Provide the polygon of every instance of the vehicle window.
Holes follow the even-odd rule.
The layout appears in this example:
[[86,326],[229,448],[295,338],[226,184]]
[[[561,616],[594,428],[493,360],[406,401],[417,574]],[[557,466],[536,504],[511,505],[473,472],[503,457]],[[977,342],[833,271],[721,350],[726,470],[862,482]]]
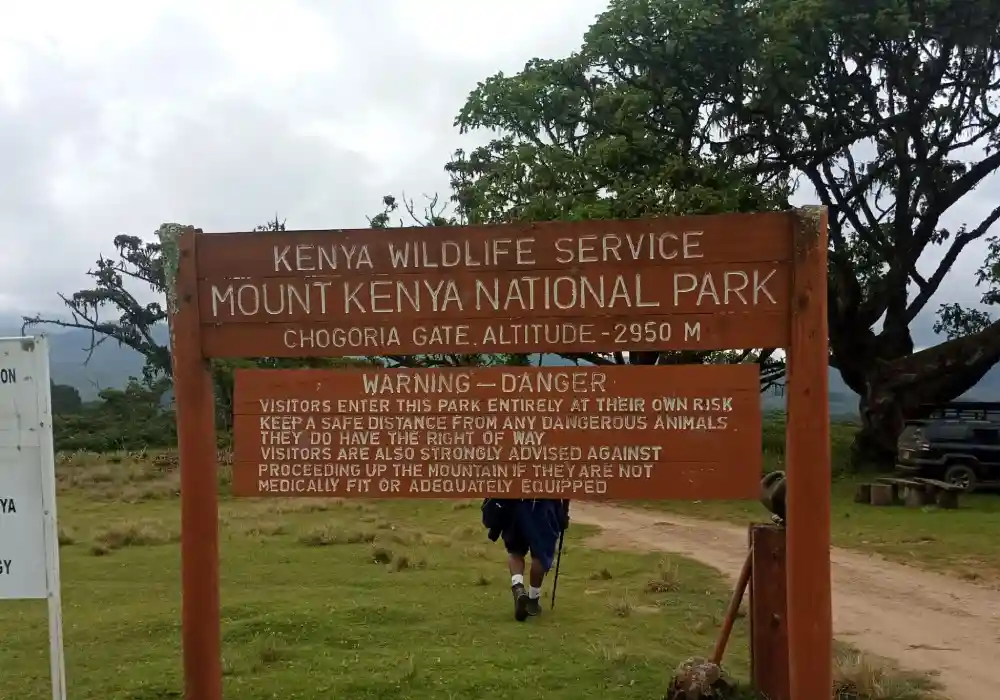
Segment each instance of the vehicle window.
[[982,444],[995,445],[1000,444],[1000,430],[993,428],[977,428],[972,430],[973,439],[977,442]]
[[969,435],[969,431],[968,426],[958,425],[938,424],[933,431],[933,438],[940,441],[963,441],[968,439]]

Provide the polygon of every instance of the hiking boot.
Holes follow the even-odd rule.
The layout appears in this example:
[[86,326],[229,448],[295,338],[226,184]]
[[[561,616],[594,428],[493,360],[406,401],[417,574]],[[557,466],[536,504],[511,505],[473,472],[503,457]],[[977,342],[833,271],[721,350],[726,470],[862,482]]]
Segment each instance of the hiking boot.
[[542,610],[540,602],[540,598],[529,598],[526,609],[529,616],[537,616],[541,614]]
[[525,588],[522,584],[517,584],[512,586],[512,593],[514,600],[514,616],[517,621],[524,621],[528,616],[529,597]]

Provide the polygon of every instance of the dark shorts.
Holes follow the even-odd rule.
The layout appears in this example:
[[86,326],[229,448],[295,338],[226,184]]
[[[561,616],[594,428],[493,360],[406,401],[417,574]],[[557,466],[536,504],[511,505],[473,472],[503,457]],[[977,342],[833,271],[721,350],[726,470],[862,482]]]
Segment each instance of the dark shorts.
[[560,510],[561,505],[559,501],[538,500],[538,501],[518,501],[515,506],[514,517],[511,524],[502,534],[505,547],[508,553],[517,556],[525,556],[530,553],[533,561],[539,561],[545,571],[549,570],[553,564],[560,532]]

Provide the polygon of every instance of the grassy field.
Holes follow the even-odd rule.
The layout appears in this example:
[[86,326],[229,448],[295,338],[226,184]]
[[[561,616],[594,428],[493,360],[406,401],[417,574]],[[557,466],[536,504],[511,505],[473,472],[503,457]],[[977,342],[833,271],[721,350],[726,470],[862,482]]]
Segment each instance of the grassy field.
[[[522,624],[513,622],[502,547],[485,539],[475,502],[250,501],[222,500],[222,615],[226,698],[245,700],[272,698],[456,698],[507,697],[526,692],[551,698],[662,698],[673,668],[688,656],[709,654],[730,592],[716,572],[682,558],[599,552],[584,545],[589,529],[574,525],[567,537],[556,610]],[[73,700],[159,700],[182,697],[179,626],[179,572],[177,476],[170,463],[114,457],[105,463],[80,455],[62,459],[59,469],[65,638],[69,692]],[[45,605],[34,601],[0,605],[0,665],[4,698],[42,698],[48,696]],[[840,675],[863,692],[841,697],[901,700],[921,698],[924,685],[846,650],[839,659]],[[746,620],[739,620],[725,662],[736,679],[746,678],[747,662]]]
[[[832,491],[831,532],[834,545],[879,554],[891,560],[953,574],[967,580],[991,584],[1000,583],[1000,555],[995,539],[1000,531],[1000,497],[993,494],[964,496],[958,510],[944,510],[933,507],[914,509],[900,507],[875,507],[853,503],[854,486],[864,480],[859,477],[844,477],[834,482]],[[671,502],[643,503],[647,507],[697,517],[730,521],[743,526],[750,520],[766,521],[769,513],[757,502]]]
[[[580,546],[589,531],[579,525],[568,533],[555,611],[523,624],[513,622],[502,547],[485,539],[475,502],[314,502],[225,500],[222,509],[222,606],[227,698],[446,698],[509,697],[526,690],[553,698],[660,698],[674,666],[686,657],[710,652],[729,591],[714,571],[679,558],[601,553]],[[126,461],[104,466],[63,464],[60,508],[67,672],[72,699],[157,700],[180,697],[178,505],[174,473]],[[0,606],[0,666],[3,670],[3,698],[47,697],[46,629],[43,604],[28,602]],[[739,676],[747,667],[745,630],[740,623],[727,660]]]
[[[996,533],[1000,533],[1000,496],[991,493],[962,496],[958,510],[944,510],[933,507],[914,509],[899,507],[875,507],[853,503],[855,486],[874,477],[849,474],[845,468],[855,427],[847,424],[835,424],[831,431],[832,458],[837,476],[832,486],[831,534],[835,546],[877,553],[889,559],[954,574],[967,580],[993,584],[1000,583],[1000,557],[996,545]],[[749,521],[765,521],[770,516],[758,502],[670,502],[642,503],[643,506],[691,516],[730,521],[743,526]],[[766,469],[784,469],[783,453],[784,425],[773,420],[765,423],[764,450]]]

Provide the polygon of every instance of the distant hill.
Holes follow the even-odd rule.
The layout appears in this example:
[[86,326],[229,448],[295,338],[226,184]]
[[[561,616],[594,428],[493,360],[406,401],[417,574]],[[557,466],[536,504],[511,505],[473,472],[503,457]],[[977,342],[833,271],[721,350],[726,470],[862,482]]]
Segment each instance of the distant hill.
[[[140,376],[144,361],[139,354],[112,341],[106,341],[94,350],[88,361],[88,349],[91,344],[90,332],[44,327],[40,329],[50,337],[51,369],[52,378],[55,383],[73,386],[79,391],[84,401],[95,399],[102,388],[122,388],[130,376]],[[833,416],[856,417],[858,412],[858,396],[846,386],[836,370],[829,371],[830,409]],[[964,397],[983,400],[1000,400],[1000,365],[991,370],[977,386]],[[20,334],[20,318],[0,318],[0,336],[15,336]],[[785,398],[770,391],[762,396],[763,406],[769,410],[784,410]],[[555,355],[545,354],[542,358],[542,364],[548,366],[570,365],[574,363]],[[160,342],[167,343],[166,327],[160,327],[155,335]],[[538,362],[538,354],[533,354],[533,364]]]
[[[90,354],[88,350],[92,342],[91,334],[87,331],[72,329],[61,329],[43,325],[28,332],[44,333],[49,337],[50,353],[50,372],[53,383],[69,385],[77,389],[85,402],[96,399],[99,391],[108,388],[120,388],[126,384],[130,376],[141,376],[144,360],[140,354],[111,340],[105,340]],[[0,336],[20,336],[21,326],[16,319],[1,319],[0,324]],[[156,334],[159,341],[166,344],[168,335],[165,326]]]

